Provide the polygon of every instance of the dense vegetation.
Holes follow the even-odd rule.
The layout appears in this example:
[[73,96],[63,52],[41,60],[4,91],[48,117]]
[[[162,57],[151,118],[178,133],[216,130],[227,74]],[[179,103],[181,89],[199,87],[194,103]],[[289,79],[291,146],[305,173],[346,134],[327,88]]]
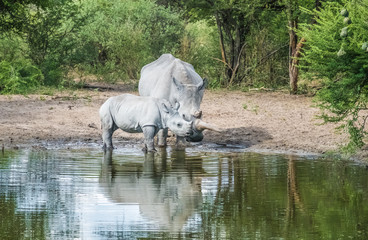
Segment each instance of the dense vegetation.
[[316,97],[317,103],[320,108],[324,110],[321,116],[326,122],[337,122],[341,123],[341,129],[347,130],[350,136],[350,142],[346,147],[348,151],[364,146],[364,138],[368,135],[365,128],[367,119],[368,81],[368,0],[363,0],[359,1],[348,1],[344,4],[333,2],[326,3],[321,11],[310,13],[317,15],[317,23],[312,26],[304,25],[301,29],[300,34],[306,38],[305,50],[301,59],[302,66],[310,79],[319,79],[321,85]]
[[[130,80],[137,81],[141,67],[157,58],[163,53],[169,52],[178,57],[193,64],[198,72],[210,80],[211,87],[272,87],[287,86],[289,79],[288,75],[289,49],[288,20],[292,17],[289,8],[297,9],[300,5],[312,10],[314,5],[305,0],[299,3],[292,1],[229,0],[199,1],[129,0],[119,1],[97,0],[0,0],[1,47],[0,59],[2,63],[0,91],[4,93],[20,93],[41,85],[65,86],[68,73],[76,73],[84,75],[92,74],[102,80],[112,82],[119,80],[126,81]],[[304,23],[310,21],[312,17],[303,13],[301,18]],[[19,83],[30,86],[19,88]],[[300,10],[292,14],[300,14]]]
[[[342,122],[352,137],[351,147],[362,146],[366,135],[364,128],[367,117],[363,114],[366,108],[367,95],[367,54],[368,39],[366,39],[368,29],[367,20],[368,0],[266,0],[122,0],[118,1],[98,0],[0,0],[0,93],[28,93],[42,86],[50,86],[64,87],[74,83],[73,78],[84,79],[90,78],[111,82],[121,81],[138,82],[140,69],[146,64],[156,59],[163,53],[170,53],[192,64],[200,75],[209,79],[210,87],[242,88],[272,88],[289,87],[291,92],[312,91],[317,94],[320,107],[327,111],[321,116],[327,121]],[[309,79],[313,80],[315,89],[309,88]],[[345,8],[347,13],[339,13]]]

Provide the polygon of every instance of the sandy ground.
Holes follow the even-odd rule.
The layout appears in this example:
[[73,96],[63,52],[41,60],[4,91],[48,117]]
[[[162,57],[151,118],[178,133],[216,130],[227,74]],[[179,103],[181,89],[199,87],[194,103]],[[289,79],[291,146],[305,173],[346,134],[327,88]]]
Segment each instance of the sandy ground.
[[[346,141],[346,134],[336,133],[334,124],[320,125],[321,121],[316,118],[320,110],[313,107],[312,98],[298,95],[297,96],[279,92],[264,92],[212,91],[206,90],[201,107],[203,111],[203,119],[224,129],[222,133],[212,132],[206,130],[204,139],[200,144],[190,145],[195,148],[208,149],[224,148],[229,150],[244,147],[246,151],[259,151],[282,152],[297,154],[323,153],[335,150]],[[98,113],[99,107],[108,97],[127,92],[138,94],[131,89],[117,86],[114,90],[100,91],[89,89],[74,91],[56,92],[53,96],[39,95],[20,96],[22,95],[0,96],[0,146],[7,148],[38,148],[43,149],[53,147],[81,147],[90,146],[97,147],[102,146],[100,124]],[[143,143],[143,134],[130,134],[117,130],[114,135],[113,141],[116,147],[123,145],[137,147]],[[171,136],[170,143],[175,142]]]

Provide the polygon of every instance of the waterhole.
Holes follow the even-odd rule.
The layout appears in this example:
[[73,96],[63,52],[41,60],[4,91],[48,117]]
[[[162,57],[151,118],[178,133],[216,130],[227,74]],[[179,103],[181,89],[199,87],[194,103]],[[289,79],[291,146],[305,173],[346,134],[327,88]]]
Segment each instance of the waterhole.
[[368,172],[365,167],[353,163],[332,159],[271,154],[214,152],[208,153],[162,150],[155,154],[144,154],[138,151],[126,149],[107,153],[94,149],[77,150],[15,151],[6,151],[0,155],[0,239],[223,239],[368,239]]

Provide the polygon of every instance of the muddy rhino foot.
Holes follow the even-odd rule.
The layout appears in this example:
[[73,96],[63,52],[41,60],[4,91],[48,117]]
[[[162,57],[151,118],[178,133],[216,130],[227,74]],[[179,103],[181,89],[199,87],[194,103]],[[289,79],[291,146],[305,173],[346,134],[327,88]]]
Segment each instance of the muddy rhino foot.
[[166,143],[162,143],[162,144],[159,143],[156,145],[160,148],[166,148],[167,146],[167,144]]
[[157,151],[157,150],[153,148],[154,149],[148,149],[146,146],[142,148],[142,151],[145,153],[156,153]]
[[115,148],[113,146],[109,146],[103,145],[102,149],[105,151],[111,151]]

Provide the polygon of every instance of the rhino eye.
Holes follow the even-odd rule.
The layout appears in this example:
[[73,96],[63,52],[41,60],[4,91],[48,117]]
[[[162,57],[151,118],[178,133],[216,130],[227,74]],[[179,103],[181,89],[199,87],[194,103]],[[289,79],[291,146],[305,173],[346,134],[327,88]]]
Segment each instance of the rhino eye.
[[182,127],[182,125],[183,124],[179,123],[178,122],[177,127],[181,128],[179,127]]

